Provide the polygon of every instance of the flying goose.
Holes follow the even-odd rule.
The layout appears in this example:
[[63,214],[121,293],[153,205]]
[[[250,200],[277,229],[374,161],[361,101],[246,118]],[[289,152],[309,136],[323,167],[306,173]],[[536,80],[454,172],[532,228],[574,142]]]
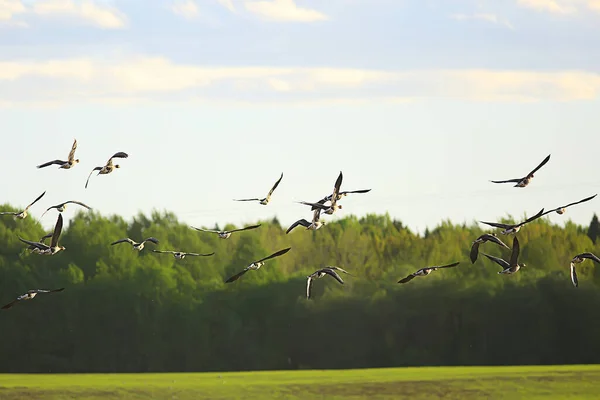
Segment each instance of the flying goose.
[[485,253],[481,253],[501,266],[504,269],[501,271],[497,274],[512,274],[517,272],[521,268],[526,266],[526,264],[518,264],[518,258],[520,250],[519,242],[516,235],[513,240],[512,252],[511,254],[510,263],[500,258],[489,255]]
[[535,171],[536,172],[549,161],[550,157],[550,155],[548,155],[538,166],[527,175],[525,176],[526,177],[507,180],[499,181],[492,181],[490,182],[497,183],[515,183],[517,184],[513,186],[522,188],[526,187],[534,176]]
[[[343,191],[339,192],[337,196],[337,200],[341,200],[341,199],[349,194],[358,193],[367,193],[371,191],[373,189],[363,189],[361,190],[347,191]],[[328,195],[319,201],[320,204],[320,202],[331,201],[332,197],[332,195]]]
[[275,189],[277,188],[283,177],[283,172],[280,177],[276,182],[269,192],[265,198],[261,199],[257,198],[241,199],[234,199],[234,201],[258,201],[262,205],[266,205],[268,204]]
[[282,255],[288,252],[292,248],[290,247],[278,251],[266,257],[259,260],[253,262],[245,268],[240,272],[232,276],[225,281],[226,283],[230,283],[235,281],[243,275],[250,270],[258,270],[264,265],[265,261]]
[[487,233],[482,235],[472,242],[472,245],[470,253],[470,258],[473,264],[475,263],[478,257],[479,249],[480,244],[490,241],[506,248],[507,250],[511,248],[503,242],[493,233]]
[[574,205],[589,201],[597,196],[597,194],[595,194],[595,195],[588,197],[576,202],[570,203],[564,206],[558,207],[558,208],[546,211],[543,215],[549,214],[550,213],[555,212],[561,215],[565,213],[567,208]]
[[325,224],[325,222],[320,220],[321,209],[317,207],[317,209],[313,211],[313,217],[312,222],[309,222],[305,219],[301,219],[295,222],[287,229],[286,234],[289,234],[295,227],[299,225],[304,226],[308,230],[317,230]]
[[337,280],[340,284],[344,284],[343,280],[335,270],[339,270],[343,272],[348,274],[348,272],[338,267],[326,267],[321,269],[320,269],[309,275],[307,277],[306,295],[308,300],[310,297],[312,280],[321,278],[328,275],[332,277]]
[[119,168],[120,168],[120,165],[112,163],[113,158],[128,158],[128,154],[124,152],[117,152],[111,157],[103,167],[95,167],[90,173],[87,179],[86,183],[85,188],[87,188],[89,181],[89,180],[91,176],[94,171],[99,171],[97,175],[103,174],[107,174],[112,173],[114,169]]
[[[42,237],[39,241],[39,243],[45,244],[45,240],[53,236],[53,232],[50,232]],[[41,250],[37,247],[32,245],[30,245],[25,249],[29,250],[34,253],[39,253],[40,251]]]
[[521,228],[521,227],[530,222],[544,215],[544,209],[540,209],[542,210],[535,215],[518,224],[508,224],[488,222],[480,221],[481,223],[489,225],[495,227],[504,229],[500,233],[504,235],[513,234],[517,233]]
[[140,243],[136,242],[129,238],[126,238],[118,240],[110,244],[113,245],[126,242],[132,245],[134,250],[136,250],[140,251],[143,249],[146,242],[151,242],[155,244],[159,243],[158,239],[157,239],[153,237],[149,237],[141,242]]
[[187,256],[211,256],[215,254],[214,252],[206,254],[193,253],[185,252],[174,251],[170,251],[152,250],[153,252],[158,253],[168,253],[173,255],[175,259],[183,259]]
[[62,214],[59,214],[55,226],[54,230],[52,234],[51,244],[47,245],[41,242],[36,242],[23,239],[21,237],[17,237],[23,242],[38,249],[37,253],[43,255],[53,255],[57,253],[62,250],[66,250],[64,246],[59,246],[58,242],[62,229],[63,225],[63,221]]
[[[320,209],[323,213],[331,215],[338,209],[342,209],[342,205],[338,205],[337,201],[342,198],[339,196],[343,175],[341,171],[334,185],[333,193],[327,197],[331,200],[322,199],[316,203],[308,202],[303,201],[298,203],[311,206],[311,210]],[[330,205],[325,205],[326,201],[330,201]]]
[[81,202],[77,201],[67,201],[47,208],[41,216],[42,218],[45,213],[54,208],[56,208],[59,213],[61,213],[66,209],[66,205],[70,203],[79,205],[89,210],[92,208]]
[[[323,208],[321,207],[325,202],[333,200],[334,203],[340,200],[349,194],[356,193],[366,193],[371,191],[371,189],[366,189],[350,191],[340,191],[340,188],[342,180],[342,172],[340,172],[340,175],[336,181],[334,188],[334,193],[331,194],[323,198],[316,203],[312,203],[311,211],[317,208]],[[329,212],[325,212],[332,215],[333,211]],[[343,207],[339,206],[340,210]]]
[[29,290],[24,294],[17,297],[16,299],[9,303],[3,306],[2,309],[9,309],[17,303],[24,300],[31,300],[36,297],[37,294],[44,293],[52,293],[59,292],[64,290],[64,288],[58,288],[60,289],[49,290],[39,289]]
[[75,138],[71,149],[68,156],[67,161],[59,160],[55,160],[38,165],[37,168],[43,168],[54,164],[59,165],[59,169],[68,169],[73,168],[75,164],[79,163],[79,159],[74,159],[75,152],[77,148],[77,141]]
[[232,233],[241,231],[254,229],[259,227],[262,225],[259,224],[255,225],[249,226],[242,228],[229,230],[225,231],[211,230],[204,229],[191,226],[194,229],[199,231],[206,232],[214,233],[218,234],[218,237],[222,239],[226,239],[230,237]]
[[590,259],[600,264],[600,258],[593,254],[589,252],[585,252],[577,255],[571,260],[570,267],[570,273],[572,282],[575,287],[578,287],[578,281],[575,264],[582,263],[586,259]]
[[45,195],[46,191],[45,191],[39,196],[21,212],[0,212],[0,215],[12,215],[16,219],[24,219],[28,216],[28,212],[29,208],[35,204],[38,201]]
[[430,274],[430,273],[439,269],[445,268],[449,268],[457,266],[461,262],[456,262],[451,264],[440,266],[434,266],[430,267],[422,268],[402,279],[397,282],[398,283],[406,283],[418,276],[426,276]]

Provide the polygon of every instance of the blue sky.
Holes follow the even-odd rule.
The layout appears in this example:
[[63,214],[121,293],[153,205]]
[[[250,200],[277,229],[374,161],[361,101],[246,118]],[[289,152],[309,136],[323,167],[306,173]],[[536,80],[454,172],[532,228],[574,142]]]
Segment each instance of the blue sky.
[[[67,200],[82,200],[104,214],[117,213],[129,218],[141,211],[170,210],[189,225],[240,224],[277,216],[285,225],[312,214],[294,201],[315,201],[329,193],[340,169],[344,172],[343,189],[373,188],[371,193],[345,198],[339,216],[387,212],[419,232],[446,219],[459,223],[533,214],[543,207],[553,208],[600,192],[597,157],[600,140],[600,0],[324,0],[237,0],[149,1],[0,0],[0,127],[4,144],[0,164],[4,181],[3,202],[24,206],[45,189],[49,193],[31,212],[38,217],[46,207]],[[88,173],[118,150],[130,153],[120,170],[106,176],[93,176],[87,190],[84,186]],[[75,137],[79,143],[77,155],[82,161],[73,170],[36,169],[35,165],[57,158],[65,158]],[[492,183],[488,180],[523,177],[548,154],[553,156],[525,190]],[[587,223],[600,207],[597,198],[550,220]],[[232,198],[264,196],[282,171],[285,175],[269,206],[233,202]],[[48,213],[43,224],[51,227],[55,217]]]

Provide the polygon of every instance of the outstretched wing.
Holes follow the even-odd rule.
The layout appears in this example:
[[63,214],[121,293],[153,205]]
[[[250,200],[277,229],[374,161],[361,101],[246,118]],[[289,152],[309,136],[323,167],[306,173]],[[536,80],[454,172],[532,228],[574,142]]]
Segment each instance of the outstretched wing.
[[342,171],[341,170],[338,176],[334,185],[334,188],[331,199],[332,205],[336,203],[337,201],[338,195],[339,195],[343,177]]
[[53,289],[51,290],[39,289],[35,290],[36,293],[49,293],[60,292],[64,290],[66,288],[61,288],[57,289]]
[[258,225],[254,225],[241,228],[231,230],[227,231],[226,232],[226,233],[230,233],[242,231],[247,230],[255,229],[261,226],[260,224],[256,224]]
[[16,299],[7,304],[2,307],[2,309],[9,309],[20,300]]
[[346,191],[345,191],[339,193],[343,195],[345,194],[362,193],[366,193],[371,191],[373,189],[361,189],[363,190]]
[[454,263],[448,264],[446,265],[436,267],[439,269],[445,268],[449,268],[457,266],[457,265],[461,263],[460,262],[456,262]]
[[113,245],[126,242],[130,244],[134,244],[135,243],[132,239],[128,238],[124,238],[126,239],[121,239],[116,241],[110,244]]
[[235,201],[260,201],[260,199],[256,198],[251,198],[247,199],[232,199]]
[[412,274],[411,274],[406,277],[398,281],[397,283],[406,283],[410,281],[415,278],[416,275]]
[[310,222],[304,219],[302,219],[295,222],[287,229],[286,234],[287,234],[291,231],[297,226],[300,225],[306,227],[310,226]]
[[504,269],[509,268],[510,266],[510,264],[506,261],[500,258],[486,254],[487,253],[481,253],[485,256],[491,260],[495,262],[499,265]]
[[488,241],[490,241],[499,245],[507,249],[509,249],[511,248],[507,245],[500,239],[497,236],[493,235],[487,235],[486,237]]
[[12,212],[6,211],[8,212],[0,212],[0,215],[16,215],[20,213],[18,212]]
[[229,283],[233,282],[237,280],[249,270],[249,269],[246,268],[240,272],[232,276],[225,281],[225,283]]
[[323,268],[322,271],[324,272],[335,279],[341,284],[344,284],[343,280],[335,270],[328,268]]
[[473,242],[470,252],[470,259],[474,265],[478,257],[479,251],[479,247],[480,243],[475,241],[476,242]]
[[542,208],[537,214],[527,219],[518,225],[519,226],[521,226],[543,216],[544,212],[544,208]]
[[306,295],[307,299],[311,298],[310,297],[311,290],[312,278],[313,277],[309,276],[307,278]]
[[291,248],[292,247],[288,247],[288,248],[283,249],[276,252],[266,257],[259,260],[253,262],[253,263],[257,263],[265,261],[282,255],[288,252]]
[[311,206],[311,210],[319,209],[324,210],[328,209],[330,207],[326,205],[325,206],[325,201],[315,203],[302,201],[300,202],[298,202],[298,203]]
[[45,195],[46,191],[45,191],[39,196],[31,203],[24,209],[27,210],[38,201]]
[[152,252],[159,253],[164,253],[173,254],[177,252],[173,251],[165,251],[153,249]]
[[563,208],[565,208],[591,200],[597,196],[597,194],[594,195],[589,197],[588,197],[576,202],[570,203],[562,207]]
[[58,244],[59,237],[60,237],[63,225],[63,219],[62,214],[59,214],[55,226],[52,236],[51,243],[50,247],[56,247]]
[[149,242],[151,242],[155,244],[159,244],[159,240],[154,237],[148,237],[150,238],[146,238],[142,243]]
[[66,163],[65,161],[61,160],[54,160],[36,166],[36,168],[43,168],[52,165],[56,164],[57,165],[62,165]]
[[85,188],[89,187],[88,186],[89,180],[94,171],[97,171],[102,170],[103,167],[95,167],[90,173],[88,176],[88,177],[86,181]]
[[498,181],[491,180],[490,182],[495,183],[517,183],[521,181],[522,179],[518,178],[520,179],[514,179]]
[[575,287],[578,287],[578,281],[575,264],[572,261],[570,264],[570,274],[572,282]]
[[271,189],[266,197],[268,199],[270,199],[271,196],[276,188],[277,188],[283,177],[283,172],[280,177],[275,183],[273,187]]
[[489,225],[494,227],[506,229],[509,229],[515,226],[515,225],[506,224],[500,223],[491,222],[479,221],[481,223]]
[[72,164],[75,159],[75,157],[74,157],[76,149],[77,149],[77,141],[75,138],[71,149],[68,156],[68,161]]
[[185,255],[192,256],[211,256],[215,254],[214,252],[205,254],[195,253],[184,253]]
[[113,158],[128,158],[128,154],[124,152],[117,152],[108,160],[107,165],[108,165],[113,162],[112,161]]
[[23,242],[24,243],[39,249],[40,250],[46,250],[50,247],[42,243],[38,242],[31,241],[24,239],[19,236],[18,235],[19,240]]
[[81,202],[77,201],[68,201],[62,204],[62,205],[71,203],[72,204],[76,204],[81,206],[89,210],[93,209],[92,208],[85,204]]
[[527,175],[527,177],[532,177],[534,174],[536,172],[542,167],[549,161],[551,155],[548,155],[540,164]]
[[577,257],[581,258],[585,258],[590,259],[598,263],[600,263],[600,258],[590,252],[586,252],[578,255]]
[[220,231],[215,230],[211,230],[200,228],[198,228],[191,226],[190,227],[198,231],[208,232],[213,233],[220,233]]

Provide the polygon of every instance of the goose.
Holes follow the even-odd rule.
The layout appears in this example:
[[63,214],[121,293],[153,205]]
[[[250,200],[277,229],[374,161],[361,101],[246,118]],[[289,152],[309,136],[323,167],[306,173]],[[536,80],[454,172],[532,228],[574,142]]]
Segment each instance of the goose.
[[[334,188],[332,194],[326,197],[330,199],[328,200],[323,199],[315,203],[311,202],[307,202],[303,201],[298,203],[311,206],[311,210],[320,209],[324,213],[330,215],[334,213],[337,209],[342,209],[342,206],[337,204],[337,201],[342,198],[339,196],[341,184],[343,179],[343,175],[341,171],[334,184]],[[330,205],[325,205],[326,201],[330,201]]]
[[149,237],[141,242],[136,242],[129,238],[126,238],[118,240],[112,243],[111,244],[111,245],[115,245],[120,243],[124,243],[126,242],[132,245],[134,250],[140,251],[143,250],[144,246],[146,242],[151,242],[155,244],[159,243],[158,239],[157,239],[153,237]]
[[511,254],[510,263],[500,258],[489,255],[485,253],[481,253],[501,266],[504,269],[501,271],[497,274],[512,274],[517,272],[521,268],[526,266],[526,264],[519,264],[518,259],[520,248],[519,242],[516,235],[513,240],[512,252]]
[[301,219],[295,222],[287,229],[286,234],[288,234],[296,227],[300,225],[305,227],[308,230],[317,230],[323,226],[326,222],[320,220],[321,209],[319,208],[313,211],[313,217],[312,222],[309,222],[305,219]]
[[[39,241],[39,243],[45,244],[45,240],[53,236],[53,232],[50,232],[42,237]],[[39,253],[40,251],[41,250],[37,247],[32,245],[30,245],[25,249],[29,250],[34,253]]]
[[267,205],[270,201],[272,195],[275,189],[277,188],[283,177],[283,172],[280,177],[275,183],[265,198],[261,199],[257,198],[241,199],[234,199],[234,201],[257,201],[262,205]]
[[515,183],[517,184],[513,186],[522,188],[526,187],[534,176],[535,171],[536,172],[548,162],[550,158],[549,154],[537,167],[524,177],[523,178],[519,178],[507,180],[499,181],[492,181],[490,182],[497,183]]
[[577,255],[571,260],[570,267],[570,273],[572,282],[575,287],[578,287],[578,281],[575,264],[582,263],[586,259],[590,259],[600,264],[600,258],[593,254],[589,252],[585,252]]
[[59,213],[61,213],[66,209],[66,205],[70,203],[79,205],[89,210],[92,208],[83,203],[78,201],[67,201],[47,208],[41,216],[42,217],[50,210],[54,208],[56,208]]
[[192,228],[198,231],[214,233],[218,234],[218,237],[222,239],[226,239],[230,237],[232,233],[247,230],[255,229],[261,226],[262,225],[259,224],[255,225],[249,226],[242,228],[229,230],[225,231],[211,230],[204,229],[191,226],[191,228]]
[[206,254],[193,253],[176,251],[170,251],[152,250],[153,252],[158,253],[168,253],[173,255],[175,259],[183,259],[187,256],[211,256],[215,254],[214,252]]
[[51,293],[60,292],[64,290],[64,288],[58,288],[60,289],[47,290],[43,289],[39,289],[29,290],[24,294],[17,297],[16,299],[9,303],[3,306],[2,309],[9,309],[19,302],[22,301],[27,300],[31,300],[36,297],[37,294],[44,293]]
[[254,261],[240,272],[232,276],[225,281],[226,283],[230,283],[235,281],[239,279],[243,275],[250,270],[257,270],[261,268],[267,260],[280,256],[288,252],[292,248],[290,247],[283,249],[278,251],[268,256],[256,261]]
[[336,271],[337,270],[349,274],[348,272],[338,267],[327,267],[320,269],[309,275],[307,277],[306,296],[308,300],[310,297],[312,280],[318,279],[328,275],[332,277],[337,280],[341,285],[345,283]]
[[508,224],[488,222],[480,221],[481,223],[489,225],[495,227],[504,229],[500,233],[504,235],[513,234],[517,233],[521,228],[521,227],[530,222],[542,216],[544,212],[543,207],[540,212],[533,216],[518,224]]
[[[360,189],[362,190],[346,191],[342,191],[337,194],[337,200],[341,200],[341,199],[349,194],[353,194],[366,193],[370,192],[373,189]],[[319,201],[320,204],[320,202],[331,201],[332,197],[332,195],[328,195]]]
[[45,191],[39,196],[23,210],[19,212],[0,212],[0,215],[12,215],[16,219],[24,219],[28,216],[28,212],[29,208],[35,204],[38,201],[45,195],[46,191]]
[[20,237],[18,237],[21,241],[25,243],[38,249],[37,253],[43,255],[53,255],[57,253],[62,250],[66,250],[64,246],[59,246],[58,242],[62,229],[63,225],[63,221],[62,214],[59,214],[55,226],[54,230],[52,234],[51,244],[47,245],[41,242],[37,242],[26,240]]
[[470,258],[473,264],[475,263],[478,257],[479,249],[480,244],[484,243],[488,241],[495,243],[507,249],[511,248],[503,242],[493,233],[487,233],[480,236],[474,241],[472,243],[470,254]]
[[85,188],[87,188],[90,178],[94,171],[99,171],[97,175],[104,174],[108,174],[114,171],[114,169],[120,168],[120,165],[112,163],[113,158],[128,158],[128,154],[124,152],[118,152],[111,156],[105,165],[101,167],[95,167],[90,173],[86,181]]
[[545,215],[554,212],[558,213],[560,215],[564,214],[566,212],[566,208],[578,204],[591,200],[597,196],[597,194],[596,193],[595,195],[585,198],[579,201],[570,203],[564,206],[559,207],[551,210],[546,211],[543,215]]
[[73,144],[68,156],[67,161],[59,160],[55,160],[38,165],[37,168],[43,168],[52,165],[59,165],[59,169],[69,169],[73,167],[78,163],[79,163],[79,159],[74,159],[75,152],[77,148],[77,141],[75,138]]
[[430,267],[422,268],[400,280],[396,283],[406,283],[419,276],[426,276],[430,274],[430,273],[439,269],[448,268],[454,267],[460,264],[460,262],[456,262],[454,263],[441,266],[434,266]]

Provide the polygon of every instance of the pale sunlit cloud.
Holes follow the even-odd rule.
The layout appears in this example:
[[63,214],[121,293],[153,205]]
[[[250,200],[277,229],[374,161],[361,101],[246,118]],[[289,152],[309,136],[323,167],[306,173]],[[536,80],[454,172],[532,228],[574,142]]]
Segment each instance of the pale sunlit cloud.
[[121,60],[99,60],[84,58],[35,62],[31,61],[0,62],[0,102],[7,104],[37,102],[99,102],[127,104],[138,101],[171,101],[195,99],[262,103],[293,102],[323,102],[329,99],[339,102],[359,102],[370,99],[401,101],[432,98],[507,102],[596,100],[600,95],[600,74],[576,70],[547,72],[510,70],[506,71],[469,69],[457,70],[414,70],[404,71],[346,68],[273,67],[268,66],[246,67],[209,67],[193,65],[176,64],[165,58],[140,56]]
[[115,29],[124,28],[127,23],[127,19],[117,8],[97,4],[92,1],[88,0],[77,1],[73,0],[44,0],[35,2],[32,7],[32,12],[41,16],[62,18],[65,17],[73,19],[73,20],[90,24],[103,28],[110,29]]
[[232,0],[217,0],[219,4],[228,9],[229,11],[233,12],[237,11],[236,10],[233,4]]
[[517,4],[524,7],[540,11],[543,11],[558,14],[571,14],[577,12],[577,4],[583,2],[579,0],[517,0]]
[[313,22],[327,20],[327,16],[319,11],[307,8],[303,8],[297,5],[294,0],[261,0],[259,1],[245,1],[244,5],[247,11],[257,15],[264,19],[276,21]]
[[196,17],[199,12],[197,4],[192,0],[187,0],[185,1],[179,1],[172,3],[170,7],[171,11],[177,15],[181,16],[188,19],[192,19]]
[[478,20],[495,24],[502,25],[510,29],[514,29],[514,26],[507,20],[500,18],[494,14],[482,13],[468,14],[456,13],[450,15],[450,18],[460,21],[474,20]]
[[26,8],[20,0],[0,0],[0,24],[8,24],[13,25],[17,23],[13,19],[14,16],[26,12]]

